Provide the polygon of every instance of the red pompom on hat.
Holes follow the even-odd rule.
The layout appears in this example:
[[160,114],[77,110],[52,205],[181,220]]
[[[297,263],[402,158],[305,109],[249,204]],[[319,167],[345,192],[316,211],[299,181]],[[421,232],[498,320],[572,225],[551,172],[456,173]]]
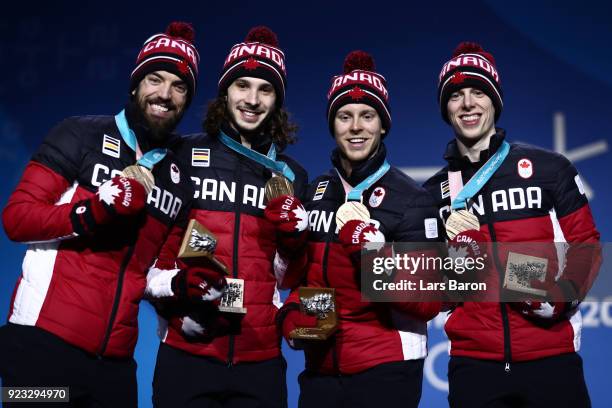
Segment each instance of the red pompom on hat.
[[276,94],[276,106],[282,106],[284,99],[287,83],[284,53],[278,47],[279,42],[276,34],[269,28],[265,26],[256,26],[249,31],[244,42],[234,45],[224,63],[218,84],[219,94],[225,93],[230,85],[237,79],[243,77],[252,77],[266,80],[274,87]]
[[248,33],[244,41],[248,43],[257,42],[269,45],[278,48],[279,46],[278,37],[272,30],[265,26],[258,26],[251,29]]
[[473,42],[467,42],[467,41],[459,44],[455,49],[452,57],[454,58],[462,54],[476,53],[481,55],[487,59],[491,64],[496,65],[494,57],[483,49],[480,44]]
[[180,22],[172,22],[167,26],[165,33],[169,36],[174,37],[181,38],[189,42],[193,43],[195,38],[195,31],[190,23]]
[[375,63],[373,57],[369,54],[365,52],[360,50],[356,50],[349,53],[346,57],[344,63],[344,74],[347,74],[355,70],[362,70],[374,72],[376,70]]
[[443,119],[449,124],[447,108],[448,101],[452,93],[467,87],[473,87],[481,90],[491,99],[495,108],[495,121],[499,120],[503,107],[503,93],[494,57],[477,43],[473,42],[461,42],[455,49],[450,60],[445,63],[439,75],[438,98]]
[[146,40],[136,59],[136,66],[131,74],[130,83],[130,92],[136,89],[141,80],[148,74],[157,71],[165,71],[175,74],[185,81],[188,89],[187,106],[188,106],[195,92],[197,82],[199,55],[193,43],[196,34],[191,24],[183,22],[171,22],[164,33],[155,34]]
[[344,60],[343,74],[332,77],[332,84],[328,94],[327,116],[330,133],[334,136],[334,122],[337,111],[344,105],[354,103],[362,103],[372,106],[377,112],[381,118],[382,126],[385,131],[383,137],[389,133],[391,126],[391,118],[389,106],[387,86],[385,78],[375,71],[376,67],[374,59],[368,52],[356,50],[349,53]]

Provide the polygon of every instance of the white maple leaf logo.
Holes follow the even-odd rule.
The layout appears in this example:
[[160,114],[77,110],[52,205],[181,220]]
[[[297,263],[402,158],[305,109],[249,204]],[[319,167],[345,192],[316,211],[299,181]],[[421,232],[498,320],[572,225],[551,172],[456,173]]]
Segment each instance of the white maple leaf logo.
[[539,308],[533,310],[533,313],[541,318],[548,319],[552,318],[554,314],[554,307],[551,303],[547,302],[542,302]]
[[205,328],[198,322],[194,320],[188,316],[184,316],[181,327],[182,331],[186,335],[190,337],[194,337],[198,335],[203,335],[205,332]]
[[367,249],[370,249],[378,251],[384,246],[385,242],[385,238],[383,234],[377,229],[374,231],[366,231],[363,235]]
[[110,180],[100,186],[97,193],[99,197],[100,201],[104,202],[108,205],[113,205],[116,197],[120,194],[121,190],[118,186],[114,185]]
[[294,213],[294,214],[297,220],[296,226],[296,230],[301,231],[307,230],[306,229],[308,225],[308,214],[305,209],[302,205],[299,205],[298,207],[291,211]]
[[[454,260],[463,259],[467,257],[468,256],[468,252],[466,247],[464,246],[450,246],[448,249],[448,257]],[[464,270],[458,271],[460,270],[456,270],[455,273],[459,275],[463,274],[465,272]]]
[[463,246],[457,246],[459,247],[451,246],[448,249],[448,254],[450,258],[455,259],[466,258],[468,254],[467,248]]

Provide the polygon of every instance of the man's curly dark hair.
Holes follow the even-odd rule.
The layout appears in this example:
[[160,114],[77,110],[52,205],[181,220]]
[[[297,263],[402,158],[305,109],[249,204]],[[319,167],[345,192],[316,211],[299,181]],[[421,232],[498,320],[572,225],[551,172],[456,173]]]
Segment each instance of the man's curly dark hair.
[[[279,151],[283,151],[289,144],[294,144],[297,140],[295,134],[299,126],[289,121],[289,113],[283,108],[276,107],[267,119],[263,125],[262,133],[270,136],[272,141],[277,147]],[[219,134],[222,123],[231,121],[227,110],[226,93],[222,93],[215,99],[209,102],[205,119],[202,124],[203,130],[210,135],[215,135]]]

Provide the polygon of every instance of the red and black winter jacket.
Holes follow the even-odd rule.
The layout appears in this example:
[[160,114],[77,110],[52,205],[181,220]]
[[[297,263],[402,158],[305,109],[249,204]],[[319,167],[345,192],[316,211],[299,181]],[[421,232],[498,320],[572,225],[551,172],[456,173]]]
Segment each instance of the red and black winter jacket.
[[[195,355],[212,357],[232,364],[267,360],[280,356],[280,341],[275,324],[277,311],[282,305],[273,266],[277,248],[275,226],[263,217],[265,206],[264,185],[273,175],[264,166],[230,149],[215,135],[194,134],[186,137],[176,152],[183,162],[191,164],[190,172],[195,190],[195,198],[190,215],[214,234],[217,239],[215,256],[228,267],[229,277],[243,279],[245,283],[243,306],[248,310],[242,319],[227,313],[220,313],[214,308],[188,305],[163,301],[163,309],[158,307],[161,339],[167,344]],[[207,330],[206,336],[196,339],[187,339],[179,328],[167,321],[188,316]],[[278,154],[276,160],[286,162],[295,174],[294,189],[297,197],[303,197],[307,182],[307,173],[298,163],[286,155]],[[260,145],[252,147],[264,155],[268,152],[271,142],[261,141]],[[240,135],[225,124],[223,131],[235,140],[240,141]],[[158,262],[157,267],[165,266]],[[165,267],[171,269],[172,264]]]
[[[312,342],[305,348],[306,368],[315,372],[329,374],[351,374],[360,372],[383,363],[424,358],[427,353],[426,322],[438,313],[439,305],[429,305],[435,307],[414,307],[416,313],[410,315],[395,308],[390,303],[362,301],[360,278],[361,271],[357,268],[339,241],[335,218],[336,211],[345,201],[346,194],[340,176],[354,187],[382,165],[386,155],[386,148],[382,143],[378,152],[360,166],[352,170],[351,176],[347,178],[340,164],[338,150],[333,151],[332,160],[335,168],[314,180],[309,186],[306,196],[305,207],[309,214],[308,263],[304,286],[335,288],[338,330],[329,340],[322,343]],[[387,242],[434,242],[439,240],[437,210],[428,192],[394,166],[383,177],[363,193],[363,201],[370,213],[371,219],[385,236]],[[280,316],[292,309],[299,308],[298,290],[294,290],[287,299]],[[426,234],[427,223],[430,227]]]
[[[562,155],[526,144],[511,143],[509,154],[498,170],[474,198],[474,204],[470,210],[478,216],[481,231],[488,241],[502,243],[549,243],[558,241],[597,243],[599,238],[581,181],[575,167]],[[506,303],[468,302],[459,304],[449,315],[445,328],[451,343],[450,355],[510,362],[531,360],[576,351],[580,348],[581,317],[579,309],[573,309],[559,321],[546,324],[529,319]],[[500,146],[505,138],[504,130],[499,129],[491,139],[489,149],[480,153],[480,161],[474,164],[460,154],[455,139],[448,144],[445,158],[449,164],[426,182],[425,186],[437,200],[441,218],[445,220],[449,215],[450,203],[448,183],[448,171],[460,171],[464,185]],[[493,276],[497,288],[504,273],[508,251],[515,247],[499,245],[493,248],[495,264]],[[592,276],[599,267],[600,260],[598,248],[594,246],[583,266],[582,276]],[[558,261],[555,255],[547,270],[547,281],[552,281],[558,272]],[[576,262],[577,257],[568,252],[567,262]],[[567,265],[566,269],[581,269],[580,265]],[[532,244],[532,249],[545,247]],[[573,282],[578,288],[582,282]]]
[[[23,271],[13,294],[8,320],[12,323],[39,327],[92,354],[117,358],[131,357],[137,340],[137,319],[139,303],[145,290],[147,271],[170,233],[181,236],[193,191],[189,177],[171,152],[154,167],[155,186],[148,198],[146,208],[139,216],[114,219],[111,223],[100,227],[92,236],[76,236],[70,214],[75,203],[93,196],[98,186],[118,174],[126,167],[135,163],[135,154],[122,139],[113,116],[85,116],[66,119],[52,130],[29,162],[3,213],[4,228],[9,238],[15,241],[29,243],[23,264]],[[135,125],[128,108],[128,122],[136,134],[141,148],[145,153],[148,149],[145,129]]]

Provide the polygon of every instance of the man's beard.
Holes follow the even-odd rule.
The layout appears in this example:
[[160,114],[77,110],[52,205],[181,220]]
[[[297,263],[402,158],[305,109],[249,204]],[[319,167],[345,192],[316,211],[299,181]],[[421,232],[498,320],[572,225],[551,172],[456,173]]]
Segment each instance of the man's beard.
[[[146,113],[146,107],[148,103],[166,102],[160,99],[158,99],[151,101],[146,100],[136,102],[138,115],[147,129],[150,140],[153,144],[158,144],[163,143],[174,130],[182,118],[184,111],[176,115],[165,120],[158,120],[150,118]],[[172,104],[168,109],[173,109],[176,113],[176,107]]]

